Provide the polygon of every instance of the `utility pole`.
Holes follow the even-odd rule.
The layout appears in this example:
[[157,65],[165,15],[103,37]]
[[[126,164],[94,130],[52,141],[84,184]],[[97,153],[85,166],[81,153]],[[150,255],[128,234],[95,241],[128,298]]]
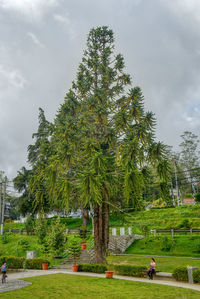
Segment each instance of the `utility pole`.
[[5,177],[4,188],[3,196],[2,211],[0,212],[2,212],[1,216],[2,214],[1,219],[1,235],[3,235],[4,218],[5,205],[6,195],[7,180],[7,177]]
[[175,201],[173,189],[172,179],[171,182],[171,192],[172,196],[173,206],[175,206]]
[[1,223],[2,209],[2,181],[0,184],[0,223]]
[[178,182],[177,177],[176,166],[176,162],[174,162],[174,166],[175,176],[176,185],[177,197],[177,204],[179,207],[180,202],[179,204],[179,193]]

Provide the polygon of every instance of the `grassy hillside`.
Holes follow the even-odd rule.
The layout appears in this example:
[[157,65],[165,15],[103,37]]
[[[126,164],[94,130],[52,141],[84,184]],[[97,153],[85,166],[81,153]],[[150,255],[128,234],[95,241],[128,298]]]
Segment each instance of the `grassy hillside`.
[[145,211],[140,211],[132,213],[128,213],[124,214],[124,217],[111,217],[110,223],[111,227],[115,227],[119,228],[119,227],[123,226],[127,227],[132,226],[134,233],[141,233],[145,226],[148,230],[153,229],[161,229],[182,228],[186,228],[188,223],[191,228],[200,228],[200,205],[187,205],[174,208],[152,209]]
[[200,257],[200,236],[198,235],[194,236],[191,239],[189,235],[175,235],[174,240],[172,240],[170,235],[162,234],[161,234],[155,238],[152,236],[150,236],[140,240],[136,240],[126,251],[127,254],[141,254],[167,256],[187,256]]

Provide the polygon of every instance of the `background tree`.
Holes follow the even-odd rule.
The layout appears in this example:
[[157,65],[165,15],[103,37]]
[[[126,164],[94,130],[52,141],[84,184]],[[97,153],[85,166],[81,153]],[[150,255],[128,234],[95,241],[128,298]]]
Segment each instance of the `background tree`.
[[199,182],[200,159],[199,152],[199,142],[198,136],[189,131],[186,131],[181,135],[182,141],[180,145],[181,150],[180,154],[181,162],[186,173],[186,176],[185,185],[189,182],[191,185],[191,189],[189,189],[193,192],[195,192],[195,186],[194,184]]

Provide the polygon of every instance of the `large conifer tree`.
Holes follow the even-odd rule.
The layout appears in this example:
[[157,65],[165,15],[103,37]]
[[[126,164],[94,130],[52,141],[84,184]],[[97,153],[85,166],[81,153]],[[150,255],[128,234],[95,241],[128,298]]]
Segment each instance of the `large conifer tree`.
[[163,175],[164,171],[163,167],[165,159],[163,144],[155,142],[153,133],[155,122],[152,112],[144,112],[142,91],[137,87],[127,90],[131,82],[130,77],[124,71],[124,60],[121,54],[114,55],[114,41],[113,32],[106,27],[99,27],[90,31],[87,41],[87,47],[78,70],[77,77],[70,90],[66,95],[64,104],[60,108],[55,121],[55,133],[52,139],[52,144],[56,149],[56,154],[51,159],[49,165],[51,180],[52,199],[67,203],[71,200],[76,201],[83,205],[90,205],[94,219],[94,231],[96,262],[101,263],[105,261],[109,238],[109,207],[118,203],[116,194],[122,193],[124,199],[131,202],[135,206],[139,206],[146,177],[148,176],[148,168],[150,164],[157,168]]
[[114,39],[112,30],[105,27],[99,27],[90,31],[87,41],[87,47],[78,69],[77,76],[65,98],[56,116],[54,133],[51,137],[51,153],[42,165],[41,175],[36,175],[36,184],[39,177],[48,190],[53,204],[67,206],[72,202],[77,206],[89,206],[93,214],[94,224],[94,232],[96,263],[104,263],[107,251],[109,238],[109,213],[110,207],[117,206],[123,200],[130,203],[136,208],[141,205],[143,188],[148,177],[150,166],[157,170],[162,179],[166,175],[167,165],[164,146],[161,142],[156,143],[154,139],[154,130],[155,122],[153,113],[144,111],[142,93],[139,87],[127,89],[131,84],[130,76],[124,72],[124,60],[121,54],[115,55],[114,50]]

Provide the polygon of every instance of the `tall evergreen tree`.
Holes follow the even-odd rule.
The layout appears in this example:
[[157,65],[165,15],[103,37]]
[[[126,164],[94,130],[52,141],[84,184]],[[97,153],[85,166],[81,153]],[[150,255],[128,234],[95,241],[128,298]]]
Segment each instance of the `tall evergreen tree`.
[[149,112],[145,113],[143,105],[143,96],[139,86],[127,90],[131,83],[130,76],[124,72],[124,60],[121,54],[114,55],[114,39],[112,30],[105,27],[99,27],[90,31],[87,41],[87,48],[83,56],[82,61],[78,69],[77,76],[65,98],[65,102],[61,106],[55,120],[55,130],[51,140],[52,155],[48,157],[45,170],[40,173],[49,191],[52,202],[68,206],[70,201],[83,206],[89,205],[93,212],[95,249],[97,263],[105,262],[109,238],[109,213],[110,207],[117,206],[121,200],[131,202],[133,206],[137,207],[141,205],[142,195],[150,166],[155,168],[161,177],[166,176],[168,170],[164,144],[156,143],[154,139],[154,131],[155,121],[153,113]]

